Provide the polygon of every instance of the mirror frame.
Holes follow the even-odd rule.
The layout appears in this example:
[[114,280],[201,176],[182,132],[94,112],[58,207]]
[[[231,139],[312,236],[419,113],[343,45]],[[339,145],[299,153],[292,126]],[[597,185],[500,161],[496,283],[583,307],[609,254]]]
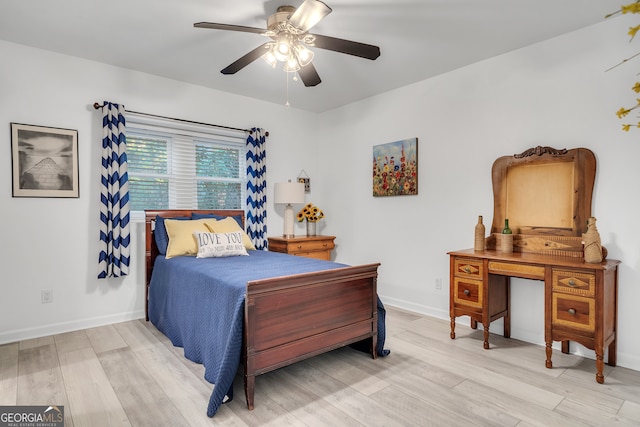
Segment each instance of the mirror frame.
[[[596,174],[596,159],[594,153],[587,148],[557,149],[546,146],[538,146],[527,150],[522,153],[498,158],[494,163],[492,169],[492,178],[494,201],[494,210],[491,231],[492,235],[502,232],[505,222],[508,203],[507,197],[510,191],[518,191],[509,187],[508,179],[513,168],[542,165],[547,166],[560,165],[566,171],[567,162],[572,165],[572,174],[567,174],[573,182],[559,183],[558,188],[570,189],[571,194],[561,195],[554,195],[556,201],[565,197],[566,201],[573,211],[566,227],[555,227],[548,224],[529,224],[521,230],[514,230],[514,250],[523,252],[527,252],[526,241],[529,236],[547,237],[554,236],[561,240],[565,238],[576,237],[580,239],[586,228],[586,221],[591,216],[591,207]],[[522,191],[540,191],[534,195],[536,200],[544,199],[546,192],[551,193],[553,189],[549,188],[548,177],[541,179],[535,175],[536,170],[543,170],[543,168],[528,168],[531,172],[531,180]],[[549,210],[540,214],[542,218],[555,215],[554,207],[551,202],[536,204],[536,208],[544,209],[548,205]],[[522,174],[528,174],[527,170],[523,169],[518,171],[518,182],[522,182]],[[516,217],[509,219],[517,224],[521,224]],[[536,216],[527,210],[527,217]],[[574,241],[569,246],[575,246]]]

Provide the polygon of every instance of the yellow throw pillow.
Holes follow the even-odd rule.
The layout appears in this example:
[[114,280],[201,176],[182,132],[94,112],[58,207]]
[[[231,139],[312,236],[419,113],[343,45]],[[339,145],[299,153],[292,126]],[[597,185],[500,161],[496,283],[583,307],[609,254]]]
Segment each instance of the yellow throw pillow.
[[216,219],[181,220],[177,220],[165,219],[164,223],[169,238],[166,255],[166,259],[178,256],[195,256],[198,251],[198,246],[193,232],[209,232],[208,223],[216,222]]
[[213,222],[206,223],[207,228],[214,233],[226,233],[236,231],[241,231],[244,245],[247,250],[256,250],[256,249],[248,235],[241,228],[235,219],[231,217],[227,217],[227,218]]

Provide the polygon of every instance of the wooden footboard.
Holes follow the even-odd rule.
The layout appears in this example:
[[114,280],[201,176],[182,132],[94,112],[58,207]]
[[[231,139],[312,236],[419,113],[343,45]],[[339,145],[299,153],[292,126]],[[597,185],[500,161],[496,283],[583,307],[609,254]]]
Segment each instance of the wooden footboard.
[[253,409],[255,380],[256,376],[316,355],[363,340],[368,339],[372,357],[376,359],[377,329],[377,270],[379,263],[248,282],[245,303],[244,335],[245,391],[248,409]]

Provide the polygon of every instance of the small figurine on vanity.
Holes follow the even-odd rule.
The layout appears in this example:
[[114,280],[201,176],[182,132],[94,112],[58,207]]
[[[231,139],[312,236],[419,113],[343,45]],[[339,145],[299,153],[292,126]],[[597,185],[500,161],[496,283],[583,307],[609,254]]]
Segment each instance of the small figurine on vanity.
[[584,246],[584,260],[588,263],[600,263],[603,258],[603,250],[599,233],[596,226],[596,217],[590,217],[587,221],[587,231],[582,236],[582,242]]

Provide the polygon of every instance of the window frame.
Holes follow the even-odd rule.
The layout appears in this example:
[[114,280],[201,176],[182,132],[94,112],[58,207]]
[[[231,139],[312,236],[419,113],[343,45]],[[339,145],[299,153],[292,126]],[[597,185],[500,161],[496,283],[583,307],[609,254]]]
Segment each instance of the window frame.
[[[243,203],[246,199],[246,141],[247,135],[246,131],[221,128],[214,125],[164,117],[154,116],[137,113],[127,112],[126,117],[126,136],[157,136],[170,139],[180,139],[184,142],[190,140],[194,146],[193,154],[195,160],[195,144],[200,143],[212,144],[216,147],[238,149],[239,153],[238,178],[216,178],[206,179],[206,181],[238,182],[240,186],[240,209],[246,212],[246,207]],[[144,222],[144,211],[137,211],[131,210],[130,217],[133,222]],[[198,209],[193,206],[167,207],[167,209]],[[174,176],[173,168],[175,164],[169,163],[167,176]],[[193,199],[197,204],[197,184],[193,190]],[[193,177],[197,180],[194,168]],[[145,176],[142,172],[139,176]]]

